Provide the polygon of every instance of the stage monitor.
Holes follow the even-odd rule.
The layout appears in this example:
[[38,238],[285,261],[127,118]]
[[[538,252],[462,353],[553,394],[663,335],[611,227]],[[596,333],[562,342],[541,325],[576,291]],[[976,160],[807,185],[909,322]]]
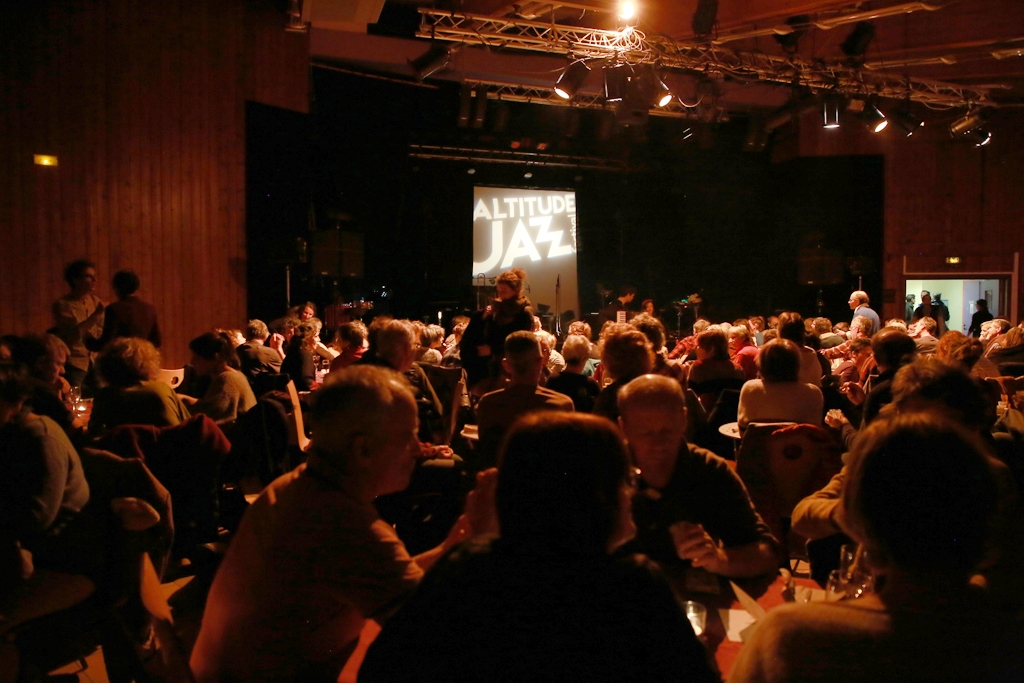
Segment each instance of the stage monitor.
[[[528,275],[527,295],[532,301],[535,314],[539,314],[541,306],[547,306],[551,315],[573,311],[579,316],[578,300],[576,240],[577,222],[574,192],[483,187],[475,187],[473,219],[474,239],[474,254],[473,271],[474,285],[493,285],[493,279],[511,268],[522,268]],[[556,287],[560,284],[560,295],[556,302]]]

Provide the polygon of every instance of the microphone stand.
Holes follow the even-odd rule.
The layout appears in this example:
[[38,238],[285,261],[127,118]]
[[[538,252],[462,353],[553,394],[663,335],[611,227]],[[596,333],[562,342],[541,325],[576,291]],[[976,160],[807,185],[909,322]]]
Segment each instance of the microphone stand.
[[556,278],[555,307],[555,318],[554,329],[556,338],[560,338],[561,336],[560,296],[560,273]]

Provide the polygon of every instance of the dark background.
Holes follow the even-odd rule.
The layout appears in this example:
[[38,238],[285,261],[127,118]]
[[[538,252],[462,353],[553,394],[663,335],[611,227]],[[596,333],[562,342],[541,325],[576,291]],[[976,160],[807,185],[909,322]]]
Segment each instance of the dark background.
[[[847,261],[856,257],[864,273],[864,287],[879,305],[884,160],[879,156],[804,158],[773,164],[770,152],[743,152],[746,119],[706,126],[689,121],[652,117],[645,128],[612,127],[609,112],[578,110],[579,128],[570,138],[567,108],[490,101],[484,129],[458,128],[459,85],[446,84],[430,89],[313,69],[314,104],[309,116],[251,103],[247,106],[247,164],[250,315],[271,319],[284,310],[284,261],[297,259],[295,237],[310,237],[310,229],[345,229],[365,234],[365,278],[325,278],[312,274],[308,264],[293,264],[292,301],[329,302],[336,291],[345,299],[377,297],[378,310],[419,318],[444,307],[472,306],[472,200],[474,184],[576,190],[579,221],[579,281],[582,312],[598,311],[597,282],[612,290],[627,282],[638,286],[638,299],[655,298],[659,308],[697,291],[705,298],[702,312],[717,321],[790,309],[816,315],[819,287],[800,281],[800,253],[832,253],[835,257],[826,271],[839,283],[822,287],[824,313],[835,321],[849,319],[848,294],[859,284]],[[556,153],[607,157],[628,164],[628,172],[532,167],[529,181],[519,165],[416,159],[409,156],[409,143],[460,145],[508,150],[515,139],[527,147],[546,141]],[[507,125],[494,127],[501,106],[508,107]]]

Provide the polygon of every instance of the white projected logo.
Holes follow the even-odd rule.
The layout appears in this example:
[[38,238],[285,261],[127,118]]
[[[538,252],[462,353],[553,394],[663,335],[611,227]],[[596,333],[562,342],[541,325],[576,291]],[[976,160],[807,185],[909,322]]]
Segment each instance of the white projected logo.
[[[492,212],[483,200],[479,200],[474,210],[474,221],[480,218],[491,220],[491,252],[485,262],[473,262],[473,273],[487,273],[499,265],[504,269],[512,266],[516,258],[529,257],[531,261],[541,261],[541,256],[537,244],[550,243],[547,255],[548,259],[574,254],[574,249],[571,244],[561,245],[564,230],[550,230],[554,214],[570,211],[575,219],[574,197],[569,195],[564,198],[560,196],[553,196],[546,202],[536,197],[503,199],[508,213],[501,212],[497,199],[492,200]],[[503,255],[504,221],[495,219],[515,218],[517,204],[520,217],[516,224],[507,248]],[[539,229],[535,239],[531,238],[526,224]],[[527,211],[531,217],[524,218]],[[535,210],[542,215],[534,215]]]

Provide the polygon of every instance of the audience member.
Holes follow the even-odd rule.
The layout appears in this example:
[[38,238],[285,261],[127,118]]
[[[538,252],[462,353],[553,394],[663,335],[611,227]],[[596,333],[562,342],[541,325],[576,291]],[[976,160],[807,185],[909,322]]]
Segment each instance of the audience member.
[[120,270],[113,276],[112,287],[119,300],[105,307],[102,334],[96,339],[87,339],[86,343],[90,350],[99,351],[111,340],[118,337],[135,337],[147,340],[159,349],[162,340],[155,307],[139,298],[135,294],[141,285],[138,275],[131,270]]
[[104,305],[100,298],[94,294],[96,283],[96,271],[94,263],[87,260],[77,260],[68,265],[64,272],[64,278],[71,289],[70,293],[55,301],[52,308],[55,326],[54,332],[68,346],[70,353],[65,366],[65,377],[72,386],[81,387],[91,366],[91,354],[86,345],[87,340],[97,338],[102,334]]
[[1020,327],[1013,327],[1004,335],[1000,337],[987,354],[988,359],[998,366],[1010,363],[1019,364],[1024,363],[1024,330]]
[[981,334],[981,327],[983,323],[993,320],[995,316],[989,311],[987,299],[980,299],[975,302],[975,312],[972,317],[968,331],[968,336],[978,338]]
[[583,372],[589,358],[590,342],[587,338],[581,335],[569,335],[563,345],[562,352],[566,365],[565,369],[557,376],[550,379],[546,385],[548,389],[568,396],[572,401],[576,412],[587,413],[592,412],[595,399],[600,392],[600,387],[592,378],[585,376]]
[[566,362],[562,354],[555,350],[557,343],[556,337],[552,334],[544,330],[535,332],[541,344],[542,355],[544,360],[544,369],[542,375],[542,384],[546,386],[547,382],[551,378],[556,377],[566,368]]
[[862,315],[871,321],[872,325],[871,331],[865,334],[870,337],[873,332],[880,330],[882,326],[878,315],[869,305],[869,298],[865,291],[858,290],[852,293],[849,300],[849,308],[854,311],[853,316],[853,320]]
[[367,682],[427,681],[534,681],[719,680],[709,667],[707,655],[689,625],[670,586],[653,563],[640,556],[611,553],[636,532],[629,511],[635,480],[620,434],[606,421],[592,416],[543,413],[526,416],[512,428],[501,458],[497,483],[497,509],[501,538],[483,537],[465,543],[430,570],[417,591],[386,625],[369,650],[358,677]]
[[678,380],[685,389],[687,379],[687,370],[680,362],[669,362],[665,344],[665,328],[660,319],[642,312],[631,320],[629,324],[645,335],[651,345],[654,356],[654,362],[651,370],[653,374],[663,375]]
[[706,450],[687,443],[685,437],[687,417],[685,398],[679,384],[661,376],[645,375],[627,384],[619,395],[620,424],[640,471],[641,486],[632,503],[637,529],[636,539],[625,547],[631,552],[642,552],[660,563],[674,564],[681,560],[715,574],[733,577],[750,577],[775,573],[780,557],[778,544],[754,508],[743,484],[725,460]]
[[426,325],[421,332],[419,342],[420,345],[417,354],[416,361],[426,363],[432,365],[440,365],[442,360],[442,354],[441,350],[444,338],[444,328],[439,325]]
[[245,334],[247,341],[236,349],[240,361],[241,371],[251,383],[255,381],[257,376],[278,374],[281,370],[283,357],[279,351],[265,345],[271,334],[266,324],[262,320],[255,319],[248,322]]
[[[471,513],[457,525],[441,547],[411,558],[392,527],[379,518],[372,502],[378,497],[407,487],[418,453],[416,404],[408,385],[398,374],[385,368],[357,366],[330,375],[312,404],[312,444],[306,463],[275,480],[246,511],[210,589],[202,625],[190,665],[198,683],[229,680],[335,681],[356,644],[366,619],[382,621],[414,590],[424,572],[442,553],[475,531]],[[484,492],[494,482],[484,478]]]
[[1011,325],[1009,321],[1001,318],[996,318],[981,325],[982,334],[979,338],[985,346],[985,355],[999,347],[997,341],[1011,329]]
[[697,338],[701,333],[709,328],[712,325],[702,317],[697,319],[693,324],[693,334],[678,341],[675,346],[669,354],[669,359],[674,360],[678,358],[685,360],[690,360],[689,356],[696,352],[697,342]]
[[234,347],[225,335],[210,332],[193,339],[188,346],[192,354],[191,364],[198,376],[211,378],[211,383],[202,399],[197,399],[187,396],[181,396],[192,414],[205,414],[219,424],[233,423],[240,415],[255,406],[256,400],[246,376],[230,365],[238,362]]
[[462,368],[461,353],[461,341],[468,323],[461,322],[456,324],[450,337],[454,341],[444,352],[442,358],[441,365],[444,367]]
[[844,530],[866,549],[867,563],[881,585],[881,592],[852,601],[781,606],[770,611],[744,646],[730,680],[736,682],[813,681],[999,681],[1024,680],[1024,662],[1019,655],[1019,645],[1024,639],[1020,621],[999,616],[967,582],[984,553],[988,525],[995,508],[996,484],[990,464],[976,438],[936,414],[916,414],[874,424],[856,444],[842,496],[845,515],[839,520]]
[[539,340],[534,332],[517,331],[509,335],[505,342],[503,363],[510,380],[507,387],[483,395],[477,407],[477,419],[480,436],[480,449],[484,465],[489,466],[497,453],[498,447],[510,427],[520,416],[535,411],[552,410],[573,412],[573,401],[564,394],[539,386],[543,368],[543,357]]
[[336,345],[340,353],[331,363],[330,369],[331,373],[346,368],[358,362],[363,356],[368,346],[366,325],[359,321],[353,321],[339,326],[335,334]]
[[731,359],[734,365],[742,371],[745,380],[751,380],[756,378],[758,373],[757,359],[758,355],[758,349],[751,341],[748,329],[744,326],[732,326],[728,334],[729,350]]
[[885,327],[889,327],[898,329],[906,334],[909,330],[908,324],[904,320],[897,318],[893,318],[886,321]]
[[740,389],[744,380],[743,372],[732,363],[729,357],[727,336],[718,328],[710,326],[697,336],[696,361],[691,367],[689,373],[689,386],[697,395],[703,407],[710,412],[724,387]]
[[613,381],[603,388],[595,401],[593,412],[614,422],[618,420],[619,414],[617,399],[619,391],[632,379],[651,372],[653,366],[654,356],[650,342],[645,335],[628,324],[616,323],[610,328],[605,339],[602,354],[602,366]]
[[823,398],[821,390],[813,385],[799,382],[800,352],[795,343],[785,339],[778,339],[763,346],[756,360],[761,379],[748,380],[743,386],[739,398],[738,421],[741,430],[751,423],[774,422],[793,422],[804,424],[821,425],[823,414]]
[[908,331],[909,336],[915,340],[918,354],[925,356],[934,354],[937,346],[938,340],[936,336],[937,325],[935,320],[928,316],[924,316],[916,320],[910,327]]
[[156,380],[161,365],[159,352],[152,343],[137,337],[118,337],[108,343],[97,358],[96,365],[101,385],[94,400],[89,426],[90,433],[97,434],[121,425],[175,426],[190,418],[190,413],[182,397],[167,384]]
[[876,367],[871,346],[871,339],[857,338],[849,342],[849,352],[850,358],[841,362],[834,368],[833,373],[839,380],[839,386],[851,382],[859,384],[863,387],[869,375]]
[[295,330],[285,349],[285,357],[281,365],[281,372],[288,374],[298,391],[310,391],[316,389],[316,362],[314,358],[314,350],[317,343],[314,326],[304,321]]
[[323,330],[323,322],[318,318],[312,316],[306,323],[312,326],[315,343],[313,349],[314,355],[319,357],[328,365],[340,353],[329,345],[324,343],[321,338],[321,334]]
[[930,292],[926,291],[922,291],[921,296],[921,303],[915,311],[912,317],[912,321],[918,321],[925,317],[931,318],[936,324],[934,336],[939,337],[943,336],[947,330],[947,322],[949,318],[949,313],[947,308],[940,300],[933,302]]
[[68,608],[82,601],[92,593],[103,574],[102,559],[104,548],[88,535],[88,527],[77,524],[78,514],[89,501],[90,491],[78,454],[62,429],[48,417],[35,415],[24,407],[31,390],[24,369],[8,362],[0,364],[0,675],[15,681],[18,670],[18,652],[7,632],[23,622]]
[[66,361],[69,355],[69,350],[62,340],[51,334],[41,335],[29,335],[19,338],[15,338],[11,360],[25,368],[28,372],[31,389],[28,404],[34,414],[48,417],[58,424],[70,438],[76,435],[73,420],[74,416],[69,408],[72,402],[70,385],[64,377]]
[[[785,312],[780,315],[779,322],[779,337],[793,342],[800,351],[801,357],[799,380],[803,383],[808,383],[820,388],[822,384],[822,377],[830,371],[821,355],[812,349],[806,346],[805,339],[806,335],[803,319],[798,312]],[[831,349],[834,351],[842,346]]]
[[752,335],[754,344],[759,347],[764,344],[764,334],[766,327],[766,323],[763,316],[753,316],[748,319],[748,328]]
[[456,333],[456,328],[461,327],[463,332],[470,321],[470,318],[464,315],[458,315],[453,317],[451,321],[452,329],[452,333],[446,337],[443,345],[445,353],[458,344],[461,339],[461,332]]
[[835,333],[830,320],[823,317],[814,318],[814,332],[818,335],[821,342],[821,350],[832,348],[841,344],[845,341],[845,338]]

